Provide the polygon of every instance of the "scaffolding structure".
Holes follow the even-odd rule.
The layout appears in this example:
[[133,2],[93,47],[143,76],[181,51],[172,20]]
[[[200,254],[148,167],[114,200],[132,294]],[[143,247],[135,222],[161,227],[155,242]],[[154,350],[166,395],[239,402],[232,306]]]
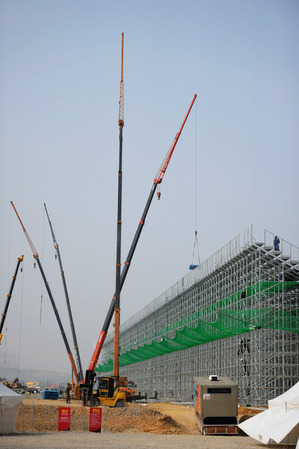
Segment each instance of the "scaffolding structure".
[[[206,377],[212,374],[228,377],[237,383],[239,391],[239,403],[247,405],[266,405],[268,400],[280,395],[298,381],[299,369],[299,248],[280,238],[280,250],[273,250],[273,233],[264,230],[264,242],[255,241],[252,226],[244,236],[243,245],[239,235],[123,324],[120,328],[120,374],[136,382],[138,391],[146,392],[150,398],[156,389],[159,399],[188,402],[192,400],[192,378],[198,376]],[[108,334],[97,372],[108,372],[108,361],[113,351],[113,334]],[[187,337],[183,339],[180,333],[187,329],[189,335],[198,331],[203,322],[213,333],[197,336],[197,343],[191,344]],[[222,333],[219,338],[219,328]]]

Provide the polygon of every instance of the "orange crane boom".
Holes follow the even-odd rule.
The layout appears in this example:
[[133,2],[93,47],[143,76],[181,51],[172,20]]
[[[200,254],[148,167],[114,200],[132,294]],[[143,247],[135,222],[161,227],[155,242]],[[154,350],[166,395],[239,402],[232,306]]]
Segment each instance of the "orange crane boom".
[[[155,178],[146,204],[133,239],[131,246],[120,277],[120,289],[121,289],[127,276],[130,265],[139,239],[144,226],[146,217],[150,207],[157,185],[161,183],[162,181],[171,158],[184,126],[194,103],[198,95],[195,94],[181,127],[174,140]],[[105,340],[115,307],[115,294],[114,294],[101,332],[97,341],[97,343],[90,362],[89,368],[86,372],[85,381],[86,389],[91,387],[95,373],[95,369]]]

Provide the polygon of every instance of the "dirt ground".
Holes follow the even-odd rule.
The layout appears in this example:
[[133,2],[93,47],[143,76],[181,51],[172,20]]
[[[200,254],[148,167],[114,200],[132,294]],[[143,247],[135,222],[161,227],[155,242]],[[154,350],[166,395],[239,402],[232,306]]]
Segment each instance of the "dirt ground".
[[[219,436],[183,435],[162,435],[154,434],[150,435],[146,433],[130,434],[114,434],[83,432],[54,432],[52,433],[40,433],[8,436],[0,437],[0,445],[1,449],[51,449],[55,448],[64,449],[141,449],[265,449],[265,445],[260,444],[248,437],[235,436],[231,437]],[[281,446],[275,446],[275,449],[281,448]]]
[[[98,447],[105,448],[122,449],[139,447],[143,449],[168,448],[174,449],[179,448],[188,449],[192,447],[215,449],[259,448],[264,447],[247,436],[201,436],[194,418],[194,408],[190,405],[168,403],[130,404],[124,408],[104,408],[102,419],[102,433],[89,432],[89,420],[90,408],[82,406],[80,402],[73,400],[71,404],[66,405],[65,400],[41,400],[30,396],[24,399],[23,410],[20,406],[17,424],[18,435],[0,436],[0,448],[50,448],[57,447],[61,449],[68,448],[93,448]],[[58,432],[58,408],[70,406],[71,410],[71,425],[70,432]],[[249,416],[259,412],[242,406],[239,410],[239,417]]]
[[[128,403],[125,408],[112,408],[104,407],[102,411],[102,431],[106,433],[132,433],[143,432],[155,434],[198,435],[199,430],[194,418],[194,409],[191,405],[154,402],[156,403]],[[20,406],[17,422],[17,431],[22,432],[24,427],[25,432],[54,432],[58,430],[58,408],[69,406],[71,409],[71,431],[80,431],[84,432],[89,430],[89,424],[90,408],[82,406],[80,401],[72,400],[71,404],[66,404],[64,399],[52,400],[35,399],[33,395],[23,399],[23,408]],[[239,418],[252,415],[258,412],[258,410],[253,410],[242,407],[239,410]]]
[[[138,404],[140,403],[130,403],[124,408],[112,408],[104,407],[102,413],[102,432],[108,432],[131,433],[144,432],[160,434],[198,434],[199,432],[194,419],[194,410],[192,406],[178,404],[158,403]],[[74,400],[70,404],[66,404],[64,400],[50,400],[34,399],[34,395],[23,400],[23,408],[19,409],[17,424],[17,432],[23,432],[23,424],[26,432],[50,432],[58,430],[58,411],[59,407],[71,406],[71,431],[88,431],[89,427],[89,422],[90,408],[82,406],[81,402]]]

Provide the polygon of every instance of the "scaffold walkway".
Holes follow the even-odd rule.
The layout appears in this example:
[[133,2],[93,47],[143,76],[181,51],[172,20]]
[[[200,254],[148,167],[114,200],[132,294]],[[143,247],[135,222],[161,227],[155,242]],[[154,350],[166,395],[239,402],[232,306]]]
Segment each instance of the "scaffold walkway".
[[[280,252],[273,249],[273,234],[268,231],[264,231],[264,242],[257,242],[253,237],[252,227],[248,239],[241,248],[239,235],[234,239],[121,326],[120,333],[121,354],[120,359],[121,375],[133,375],[135,382],[149,394],[159,385],[160,391],[164,398],[175,398],[179,400],[191,400],[192,377],[205,376],[212,374],[231,377],[239,386],[239,403],[264,405],[268,399],[278,395],[298,381],[299,349],[299,249],[280,238]],[[112,336],[108,336],[97,372],[110,372],[112,368],[111,352]]]

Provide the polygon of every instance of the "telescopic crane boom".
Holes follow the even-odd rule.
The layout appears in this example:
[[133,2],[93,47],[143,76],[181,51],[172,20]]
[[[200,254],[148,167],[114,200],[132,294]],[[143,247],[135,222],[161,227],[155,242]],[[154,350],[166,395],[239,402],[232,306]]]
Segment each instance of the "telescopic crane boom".
[[[124,266],[120,278],[120,290],[121,290],[127,275],[137,244],[144,226],[145,220],[151,204],[157,185],[161,183],[163,179],[173,153],[187,119],[196,99],[197,95],[195,94],[184,120],[179,131],[176,135],[174,140],[154,180],[149,196],[139,223]],[[85,387],[90,389],[95,375],[95,370],[108,330],[113,314],[115,307],[115,294],[114,294],[101,332],[99,337],[90,363],[89,368],[86,372],[85,381]]]
[[52,236],[54,246],[58,259],[62,280],[65,296],[67,307],[70,323],[72,335],[74,346],[74,350],[76,361],[78,376],[78,382],[81,382],[83,379],[83,373],[80,356],[75,329],[71,308],[65,277],[60,253],[59,246],[57,242],[47,209],[45,202],[44,206],[48,220]]
[[116,273],[114,311],[114,352],[113,375],[118,383],[119,378],[119,338],[120,316],[120,286],[121,264],[121,234],[122,212],[122,151],[123,137],[124,115],[124,91],[123,68],[124,38],[124,33],[122,33],[121,69],[120,93],[119,106],[119,158],[118,181],[118,198],[117,221],[117,237],[116,260]]
[[71,366],[75,376],[77,383],[78,381],[78,375],[77,370],[70,348],[60,317],[51,291],[40,261],[39,256],[26,230],[14,205],[11,200],[11,204],[15,212],[25,234],[25,235],[33,253],[33,256],[36,260],[39,268],[46,288],[57,320],[66,349],[70,360]]
[[0,325],[0,346],[1,344],[2,336],[2,332],[8,309],[12,295],[12,294],[16,279],[20,264],[23,260],[24,256],[22,254],[22,256],[18,258],[18,260],[15,271],[14,276],[13,276],[11,285],[7,298],[5,306]]

